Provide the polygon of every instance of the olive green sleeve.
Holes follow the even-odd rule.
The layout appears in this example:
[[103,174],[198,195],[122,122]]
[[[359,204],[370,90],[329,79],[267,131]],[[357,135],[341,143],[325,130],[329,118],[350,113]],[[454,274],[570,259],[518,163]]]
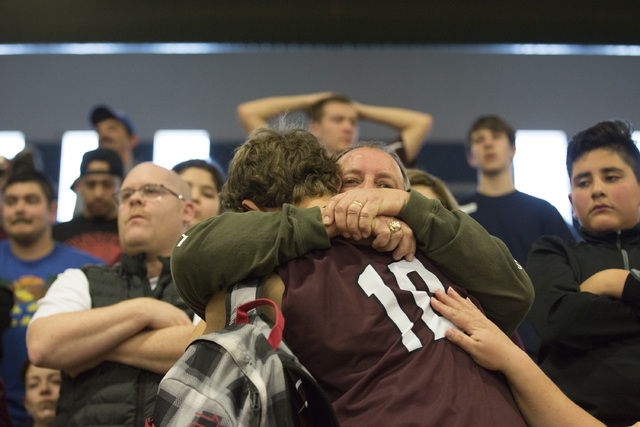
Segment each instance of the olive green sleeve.
[[282,211],[268,213],[260,212],[228,213],[202,221],[186,231],[176,243],[171,256],[171,265],[173,278],[179,293],[188,305],[203,319],[206,305],[211,296],[216,292],[249,277],[258,277],[271,272],[279,265],[315,249],[322,249],[330,247],[330,241],[322,221],[319,208],[301,209],[285,204]]
[[436,200],[426,198],[416,191],[411,191],[410,198],[400,216],[412,229],[418,242],[418,249],[423,253],[452,281],[465,289],[479,300],[487,316],[507,334],[513,333],[528,311],[533,301],[534,292],[532,283],[525,271],[515,260],[503,242],[497,238],[489,235],[487,231],[468,215],[458,210],[448,211]]

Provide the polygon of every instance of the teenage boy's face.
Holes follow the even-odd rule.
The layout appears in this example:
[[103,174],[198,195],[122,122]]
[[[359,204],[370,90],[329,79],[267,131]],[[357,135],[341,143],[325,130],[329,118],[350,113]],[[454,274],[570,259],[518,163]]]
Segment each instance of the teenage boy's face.
[[595,232],[617,231],[633,227],[639,222],[640,196],[640,186],[630,166],[626,164],[618,154],[606,149],[597,149],[584,154],[574,162],[571,180],[571,193],[569,197],[573,207],[574,215],[586,229]]
[[505,132],[499,132],[488,129],[480,129],[471,133],[470,138],[470,151],[468,155],[468,162],[472,167],[479,168],[484,174],[494,174],[502,172],[507,168],[511,167],[511,163],[515,153],[515,146],[511,144]]
[[339,102],[329,102],[324,105],[322,119],[318,122],[314,121],[310,123],[309,128],[310,132],[315,135],[330,153],[340,153],[348,148],[350,144],[358,138],[358,112],[352,104]]

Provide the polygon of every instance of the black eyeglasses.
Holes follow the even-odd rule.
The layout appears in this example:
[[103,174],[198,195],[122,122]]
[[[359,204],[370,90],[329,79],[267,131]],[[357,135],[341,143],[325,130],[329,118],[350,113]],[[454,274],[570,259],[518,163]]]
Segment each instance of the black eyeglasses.
[[143,199],[150,200],[157,200],[161,199],[164,193],[167,192],[175,196],[180,200],[184,200],[184,196],[177,193],[161,184],[148,184],[137,189],[126,188],[114,193],[113,198],[118,204],[125,203],[137,192],[139,191]]

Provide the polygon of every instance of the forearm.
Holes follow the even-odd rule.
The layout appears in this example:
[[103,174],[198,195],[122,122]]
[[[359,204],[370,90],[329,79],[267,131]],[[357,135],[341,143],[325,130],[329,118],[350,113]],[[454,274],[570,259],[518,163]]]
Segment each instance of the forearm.
[[246,133],[249,133],[258,128],[266,126],[268,120],[279,114],[307,108],[317,101],[318,94],[304,94],[306,95],[280,96],[263,98],[243,103],[238,106],[237,111],[238,117]]
[[[187,304],[194,309],[201,318],[205,317],[206,302],[215,293],[245,278],[262,276],[272,271],[277,266],[314,249],[321,249],[330,247],[330,241],[318,208],[308,209],[297,209],[290,205],[285,205],[282,212],[268,213],[258,212],[228,213],[203,221],[187,231],[188,238],[174,248],[171,258],[173,277],[179,292]],[[194,293],[198,294],[198,298],[192,298]]]
[[373,121],[393,128],[399,131],[405,146],[407,157],[411,160],[415,158],[432,126],[433,120],[432,116],[422,112],[400,108],[356,104],[361,119]]
[[412,191],[407,205],[400,216],[413,230],[419,243],[418,248],[452,281],[465,289],[479,300],[487,316],[509,335],[515,330],[528,311],[533,301],[533,286],[525,271],[517,264],[504,244],[498,239],[491,236],[476,222],[467,215],[459,211],[449,212],[438,203]]
[[201,320],[195,327],[192,331],[188,339],[189,342],[191,342],[205,333],[206,328],[207,324],[206,324],[205,320]]
[[590,292],[599,295],[609,295],[617,299],[621,299],[625,283],[629,275],[629,271],[621,269],[608,269],[599,272],[590,277],[581,284],[580,285],[581,292]]
[[451,287],[446,293],[437,289],[435,295],[431,300],[433,307],[460,329],[450,329],[446,331],[447,339],[469,353],[476,363],[485,368],[502,372],[505,376],[518,407],[529,426],[552,427],[577,426],[603,426],[593,418],[574,404],[552,383],[527,354],[520,349],[485,316],[479,310],[468,298],[463,298]]
[[36,365],[56,369],[72,369],[80,365],[93,363],[122,342],[146,327],[147,320],[143,310],[137,310],[136,300],[129,300],[112,306],[76,312],[58,314],[37,319],[29,326],[27,333],[27,346],[30,360]]
[[106,360],[140,368],[160,374],[165,374],[183,354],[189,342],[189,338],[194,330],[194,326],[177,326],[161,329],[141,332],[122,342],[105,356]]
[[557,387],[524,352],[515,349],[511,363],[503,370],[508,382],[515,400],[529,427],[539,427],[586,427],[605,426],[570,400]]
[[581,262],[574,255],[573,243],[546,235],[535,244],[528,258],[527,270],[535,286],[536,297],[530,312],[529,317],[541,338],[545,342],[552,345],[566,346],[581,350],[586,350],[610,343],[615,340],[622,340],[640,335],[640,323],[638,313],[634,307],[625,301],[603,295],[580,291],[581,274],[583,270],[589,268],[589,264],[586,260]]

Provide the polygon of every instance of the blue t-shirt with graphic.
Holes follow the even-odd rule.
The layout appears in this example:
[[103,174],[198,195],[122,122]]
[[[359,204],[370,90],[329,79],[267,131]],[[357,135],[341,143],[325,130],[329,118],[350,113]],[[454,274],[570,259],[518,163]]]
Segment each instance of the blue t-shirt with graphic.
[[26,339],[26,331],[30,320],[37,307],[37,300],[43,296],[50,284],[54,281],[58,274],[69,268],[79,268],[87,264],[104,264],[104,261],[85,252],[60,243],[56,242],[53,251],[48,255],[37,260],[24,261],[15,257],[11,251],[9,240],[0,241],[0,286],[10,287],[14,293],[14,305],[11,315],[11,325],[5,332],[2,337],[3,356],[0,365],[0,372],[5,383],[10,415],[14,426],[23,425],[28,417],[23,405],[24,385],[20,377],[20,368],[27,358]]

